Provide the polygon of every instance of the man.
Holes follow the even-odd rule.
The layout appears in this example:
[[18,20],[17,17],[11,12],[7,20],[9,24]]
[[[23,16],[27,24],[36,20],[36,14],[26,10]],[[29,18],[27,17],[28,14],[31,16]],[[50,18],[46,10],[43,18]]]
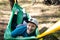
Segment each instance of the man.
[[26,24],[22,24],[18,25],[16,29],[13,31],[12,30],[11,36],[14,37],[23,36],[23,37],[36,36],[36,33],[35,33],[37,26],[38,28],[38,23],[36,19],[35,18],[31,18],[30,20],[29,18],[27,25]]

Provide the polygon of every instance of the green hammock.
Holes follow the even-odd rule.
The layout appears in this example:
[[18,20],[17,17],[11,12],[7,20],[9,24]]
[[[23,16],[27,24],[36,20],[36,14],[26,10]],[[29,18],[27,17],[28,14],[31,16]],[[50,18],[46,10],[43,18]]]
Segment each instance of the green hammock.
[[[15,30],[11,28],[13,28],[17,25],[22,23],[23,17],[23,9],[24,8],[20,7],[16,2],[13,7],[11,15],[6,29],[4,35],[4,40],[38,40],[34,37],[27,37],[19,38],[21,37],[13,38],[12,39],[11,34],[12,30]],[[30,18],[28,14],[27,13],[28,20]],[[17,14],[14,13],[17,11]],[[38,31],[35,32],[38,34]]]

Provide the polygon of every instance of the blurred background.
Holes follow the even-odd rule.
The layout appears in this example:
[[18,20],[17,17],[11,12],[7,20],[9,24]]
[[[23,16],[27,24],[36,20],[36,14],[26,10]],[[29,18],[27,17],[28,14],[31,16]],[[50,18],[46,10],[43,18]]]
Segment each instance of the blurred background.
[[[37,19],[39,23],[39,31],[42,27],[46,27],[49,28],[50,27],[57,22],[60,18],[60,0],[17,0],[19,5],[24,8],[25,8],[26,12],[30,14],[32,17],[37,18]],[[10,5],[10,1],[8,0],[0,0],[0,39],[3,40],[4,30],[5,32],[6,27],[10,17],[11,12],[11,8],[12,8]],[[60,36],[56,35],[55,35],[59,40]],[[57,32],[55,33],[60,35],[60,32]]]

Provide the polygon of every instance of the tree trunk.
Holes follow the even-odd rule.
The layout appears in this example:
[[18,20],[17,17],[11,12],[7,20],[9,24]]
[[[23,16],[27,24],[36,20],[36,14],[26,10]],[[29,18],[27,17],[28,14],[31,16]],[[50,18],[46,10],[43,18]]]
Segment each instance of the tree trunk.
[[[11,8],[12,10],[15,0],[9,0]],[[17,3],[17,0],[16,1]]]

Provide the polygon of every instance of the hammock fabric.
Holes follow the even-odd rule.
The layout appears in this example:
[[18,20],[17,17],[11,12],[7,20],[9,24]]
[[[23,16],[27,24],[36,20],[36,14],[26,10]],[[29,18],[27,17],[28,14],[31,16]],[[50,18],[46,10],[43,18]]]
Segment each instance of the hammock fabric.
[[[11,33],[16,27],[16,25],[21,24],[23,19],[23,8],[21,7],[16,3],[14,3],[14,4],[10,18],[6,29],[4,35],[4,40],[38,40],[34,37],[27,37],[19,38],[21,37],[13,38],[11,37]],[[28,20],[30,18],[28,14],[27,13]],[[37,30],[36,33],[38,34]]]

